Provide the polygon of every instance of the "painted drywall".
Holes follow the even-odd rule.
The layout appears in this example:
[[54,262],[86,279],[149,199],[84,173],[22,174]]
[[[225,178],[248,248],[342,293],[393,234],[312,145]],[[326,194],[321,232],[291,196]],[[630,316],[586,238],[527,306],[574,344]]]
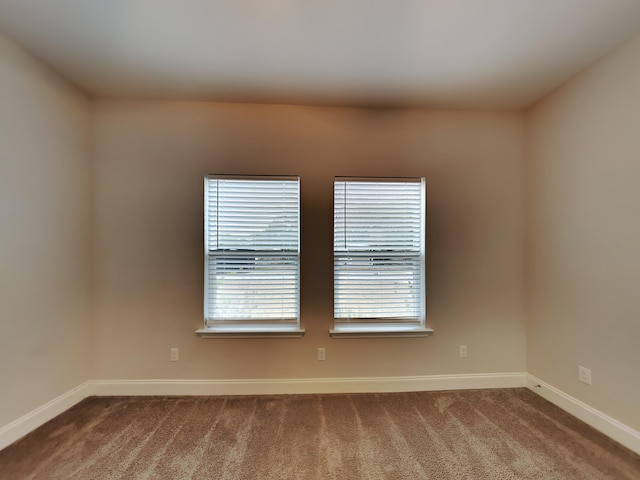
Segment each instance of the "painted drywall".
[[[528,117],[529,153],[527,172],[528,223],[527,266],[527,365],[529,373],[635,429],[640,430],[640,376],[637,370],[640,363],[640,303],[637,296],[640,283],[640,134],[640,36],[605,58],[534,107]],[[578,382],[577,374],[578,364],[591,369],[593,386]]]
[[[92,379],[190,378],[207,379],[368,377],[490,372],[520,372],[525,370],[523,295],[524,133],[523,114],[352,109],[266,105],[100,100],[95,103],[94,146],[95,343]],[[207,173],[262,174],[292,174],[301,175],[301,322],[307,333],[302,339],[200,339],[193,332],[202,326],[203,238],[203,176]],[[426,176],[428,184],[427,240],[428,324],[437,332],[430,338],[388,339],[331,339],[327,332],[332,326],[332,182],[335,175]],[[170,347],[180,348],[180,362],[169,362]],[[316,360],[316,348],[326,347],[326,362]],[[468,359],[459,359],[458,346],[468,344]]]
[[10,40],[0,35],[0,345],[0,427],[86,381],[89,376],[89,281],[90,277],[89,164],[87,160],[89,104],[85,96],[18,48]]

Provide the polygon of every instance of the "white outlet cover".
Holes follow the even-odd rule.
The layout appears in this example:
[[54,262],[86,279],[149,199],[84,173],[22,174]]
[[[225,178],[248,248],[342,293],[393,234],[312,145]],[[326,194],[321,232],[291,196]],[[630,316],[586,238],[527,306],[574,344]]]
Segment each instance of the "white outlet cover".
[[587,368],[580,366],[578,366],[578,380],[589,385],[593,385],[592,384],[591,370]]

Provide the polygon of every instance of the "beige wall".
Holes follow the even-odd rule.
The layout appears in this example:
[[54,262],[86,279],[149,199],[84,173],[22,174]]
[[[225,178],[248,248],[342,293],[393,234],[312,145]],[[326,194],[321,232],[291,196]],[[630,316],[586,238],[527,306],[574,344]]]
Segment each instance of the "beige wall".
[[[525,370],[523,299],[523,115],[515,113],[478,113],[407,110],[374,110],[168,102],[134,102],[101,100],[95,104],[95,246],[96,312],[93,378],[248,378],[390,376],[486,372],[519,372]],[[202,231],[203,175],[207,173],[270,174],[300,174],[302,201],[301,316],[307,333],[303,339],[200,339],[193,334],[202,324],[203,235]],[[428,181],[428,324],[436,330],[434,337],[413,339],[331,339],[327,334],[332,325],[332,185],[334,175],[373,175],[426,176]],[[169,347],[180,347],[181,362],[169,363]],[[316,347],[327,348],[327,361],[316,361]],[[469,358],[458,359],[458,345],[468,344]]]
[[[528,277],[527,367],[530,373],[635,429],[640,431],[640,346],[640,299],[640,36],[622,49],[609,56],[540,103],[530,112],[529,129],[528,201],[531,214],[528,223]],[[592,369],[593,385],[589,386],[577,381],[577,365]]]
[[90,262],[89,193],[89,173],[87,155],[88,102],[85,97],[21,51],[0,34],[0,343],[0,427],[78,385],[88,379],[88,345],[90,322],[88,307]]

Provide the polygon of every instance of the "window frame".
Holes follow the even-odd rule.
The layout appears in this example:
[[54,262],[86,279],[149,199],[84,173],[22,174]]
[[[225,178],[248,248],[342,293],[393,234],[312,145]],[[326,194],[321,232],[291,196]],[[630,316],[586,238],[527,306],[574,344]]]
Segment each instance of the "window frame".
[[[204,323],[203,328],[196,330],[196,334],[204,338],[226,338],[263,337],[294,338],[303,336],[305,331],[300,325],[300,182],[300,177],[289,175],[230,175],[208,174],[204,176],[204,272],[203,309]],[[285,180],[297,182],[296,202],[297,224],[297,237],[296,244],[297,250],[259,249],[259,244],[254,247],[231,249],[219,248],[211,249],[208,245],[208,235],[209,231],[207,217],[212,214],[209,210],[210,204],[208,200],[208,182],[213,181],[269,181],[276,182]],[[247,257],[255,256],[257,261],[271,257],[295,257],[295,319],[289,318],[284,319],[251,317],[231,319],[209,317],[210,307],[208,303],[213,296],[209,282],[211,251],[218,251],[215,257],[221,259],[227,257],[239,259],[246,261]],[[216,197],[216,226],[221,205]],[[216,243],[220,239],[216,231]]]
[[[334,221],[333,226],[334,310],[334,326],[329,332],[332,337],[338,338],[371,337],[402,337],[425,336],[432,334],[433,330],[426,326],[426,198],[427,190],[425,177],[335,177],[333,187],[333,209]],[[420,209],[419,232],[420,244],[418,252],[407,249],[367,250],[347,249],[347,221],[346,212],[339,215],[337,202],[338,196],[336,189],[345,183],[356,182],[376,184],[385,183],[420,183]],[[368,258],[375,262],[375,257],[389,261],[393,257],[409,258],[414,257],[418,258],[420,282],[419,315],[415,317],[396,317],[380,316],[365,318],[337,316],[336,298],[339,293],[337,289],[338,263],[346,258]],[[345,250],[337,251],[336,247],[338,231],[344,236]],[[337,218],[341,215],[345,223],[343,227],[336,225]],[[345,195],[343,207],[346,211],[348,200]]]

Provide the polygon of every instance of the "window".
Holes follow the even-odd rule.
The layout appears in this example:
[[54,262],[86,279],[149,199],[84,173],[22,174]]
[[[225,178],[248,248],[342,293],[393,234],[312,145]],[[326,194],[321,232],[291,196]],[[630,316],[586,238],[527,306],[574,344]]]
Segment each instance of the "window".
[[299,177],[240,177],[209,175],[205,177],[205,251],[204,328],[196,332],[202,336],[300,336],[304,333],[299,324],[299,236],[300,232],[299,193]]
[[406,179],[337,177],[334,182],[334,327],[331,336],[376,335],[402,336],[425,335],[432,332],[425,325],[425,208],[426,186],[423,178],[412,178]]

